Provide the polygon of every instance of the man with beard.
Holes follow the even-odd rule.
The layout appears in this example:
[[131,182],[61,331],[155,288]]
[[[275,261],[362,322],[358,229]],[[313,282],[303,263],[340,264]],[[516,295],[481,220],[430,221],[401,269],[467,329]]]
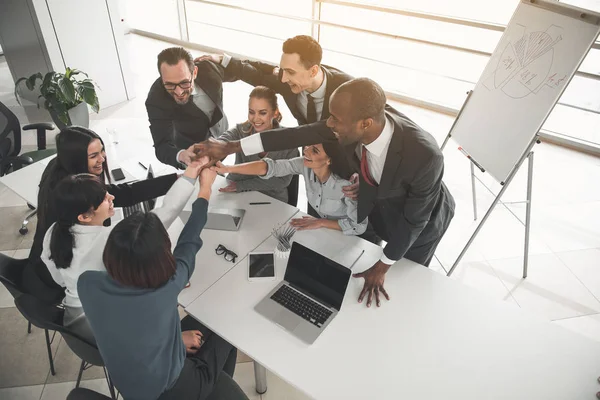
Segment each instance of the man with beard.
[[223,109],[223,95],[222,84],[224,77],[223,67],[207,60],[195,64],[190,53],[181,46],[164,49],[158,56],[157,65],[160,75],[151,88],[146,101],[146,106],[157,159],[176,168],[185,168],[194,156],[193,144],[207,139],[212,136],[217,137],[228,129],[228,122]]

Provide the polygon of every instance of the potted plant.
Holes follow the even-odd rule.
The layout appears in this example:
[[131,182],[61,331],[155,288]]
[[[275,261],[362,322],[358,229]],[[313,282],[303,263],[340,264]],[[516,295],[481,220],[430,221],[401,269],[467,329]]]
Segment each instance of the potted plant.
[[[38,108],[40,108],[39,99],[44,98],[44,106],[49,112],[56,125],[61,129],[69,125],[79,125],[89,127],[89,115],[87,105],[91,106],[92,110],[97,113],[99,110],[99,103],[95,88],[96,84],[90,79],[86,73],[75,69],[71,69],[67,67],[64,74],[52,71],[43,76],[39,73],[34,74],[28,78],[24,76],[15,82],[15,96],[20,105],[18,93],[19,84],[24,81],[28,89],[32,91],[35,89],[38,78],[41,82],[40,89],[40,95],[38,98]],[[77,75],[84,75],[85,79],[77,79]]]

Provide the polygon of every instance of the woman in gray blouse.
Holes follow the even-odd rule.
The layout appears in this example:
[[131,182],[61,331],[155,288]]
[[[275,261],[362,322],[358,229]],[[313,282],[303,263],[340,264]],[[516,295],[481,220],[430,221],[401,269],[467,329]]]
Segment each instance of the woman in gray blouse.
[[266,157],[261,160],[232,166],[226,166],[219,162],[213,169],[221,173],[232,173],[246,175],[256,175],[263,179],[294,174],[303,174],[305,183],[308,202],[314,208],[321,218],[307,217],[292,219],[291,224],[299,230],[325,228],[342,231],[346,235],[360,235],[365,232],[367,225],[367,219],[357,222],[357,201],[344,196],[342,187],[350,185],[349,179],[352,172],[338,143],[324,143],[304,147],[303,156],[287,160],[273,160]]
[[[264,86],[256,86],[249,95],[248,119],[245,123],[239,124],[234,128],[223,133],[218,139],[224,141],[240,140],[245,137],[267,130],[279,128],[281,117],[278,107],[276,93],[271,89]],[[268,179],[233,173],[227,175],[228,185],[218,190],[224,192],[257,191],[286,203],[288,202],[288,194],[287,189],[292,179],[292,175],[277,176]],[[240,164],[260,160],[267,156],[272,160],[289,159],[300,156],[297,148],[288,150],[268,152],[247,156],[241,152],[236,154],[236,164]]]

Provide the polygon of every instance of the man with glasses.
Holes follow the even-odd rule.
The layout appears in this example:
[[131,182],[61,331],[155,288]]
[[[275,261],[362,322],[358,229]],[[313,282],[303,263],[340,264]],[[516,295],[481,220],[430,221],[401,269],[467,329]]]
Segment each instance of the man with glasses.
[[210,61],[202,61],[195,64],[190,53],[181,46],[164,49],[158,56],[157,65],[160,75],[151,88],[146,101],[146,106],[155,148],[156,156],[160,161],[178,168],[184,168],[195,156],[192,150],[194,144],[212,137],[217,137],[228,129],[228,122],[223,109],[223,95],[222,84],[224,77],[224,68]]

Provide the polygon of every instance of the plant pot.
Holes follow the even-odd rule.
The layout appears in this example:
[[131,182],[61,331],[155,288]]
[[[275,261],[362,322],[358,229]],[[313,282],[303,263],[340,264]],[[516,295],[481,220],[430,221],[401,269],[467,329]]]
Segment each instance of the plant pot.
[[[71,121],[71,125],[75,125],[82,126],[88,128],[89,126],[89,112],[87,104],[83,102],[68,110],[68,114]],[[49,112],[53,121],[60,130],[63,130],[67,125],[62,122],[54,111],[55,110],[49,109]]]

